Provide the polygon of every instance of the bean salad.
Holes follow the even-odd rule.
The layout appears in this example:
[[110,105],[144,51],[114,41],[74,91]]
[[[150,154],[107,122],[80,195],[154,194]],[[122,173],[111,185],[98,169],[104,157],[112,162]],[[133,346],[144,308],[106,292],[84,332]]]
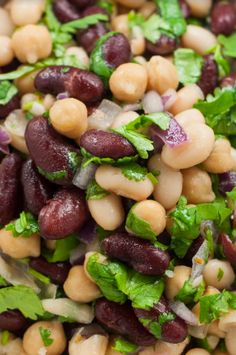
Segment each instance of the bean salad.
[[236,355],[236,1],[226,0],[0,0],[0,355]]

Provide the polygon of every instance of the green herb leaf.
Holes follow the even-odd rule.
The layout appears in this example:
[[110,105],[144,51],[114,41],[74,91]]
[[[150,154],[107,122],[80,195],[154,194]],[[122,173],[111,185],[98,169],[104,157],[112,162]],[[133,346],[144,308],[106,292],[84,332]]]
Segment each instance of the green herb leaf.
[[122,338],[116,338],[114,341],[114,345],[112,347],[115,351],[120,352],[123,354],[127,354],[135,352],[138,348],[138,346],[137,345],[126,340]]
[[0,105],[5,105],[16,95],[18,91],[15,85],[8,81],[1,81],[0,84]]
[[186,304],[191,304],[194,302],[198,302],[200,298],[203,294],[205,290],[205,283],[203,282],[197,287],[193,287],[191,281],[192,280],[187,280],[176,296],[175,299],[180,301]]
[[50,346],[53,342],[54,341],[51,337],[51,333],[52,333],[50,329],[45,328],[41,327],[39,327],[39,331],[41,338],[43,342],[46,347]]
[[7,330],[3,330],[1,333],[1,344],[4,346],[8,344],[10,337],[10,332]]
[[[138,164],[134,162],[130,162],[132,163],[120,165],[122,172],[122,173],[127,179],[137,181],[142,181],[147,177],[148,173],[148,171],[146,167],[143,167]],[[156,178],[152,175],[154,179]]]
[[53,4],[53,0],[46,0],[45,7],[45,13],[44,20],[46,24],[46,25],[50,31],[54,31],[54,32],[58,31],[61,25],[61,24],[58,20],[53,11],[52,4]]
[[222,78],[230,73],[230,65],[228,61],[226,60],[222,54],[221,47],[222,46],[218,45],[210,53],[214,52],[214,60],[216,63],[218,67],[218,70],[220,78]]
[[75,235],[71,235],[66,238],[59,240],[56,241],[56,246],[54,251],[53,252],[46,250],[43,251],[43,256],[50,262],[62,262],[68,260],[70,256],[71,251],[76,248],[79,244],[79,240],[78,239]]
[[33,320],[37,320],[38,316],[43,316],[44,310],[40,301],[40,300],[34,291],[29,287],[21,285],[7,287],[0,289],[0,313],[4,312],[8,310],[19,310],[25,317]]
[[28,271],[28,273],[32,275],[35,278],[43,283],[47,285],[50,284],[51,281],[50,278],[35,270],[31,268],[29,268]]
[[115,5],[113,5],[115,4],[111,2],[106,0],[99,0],[98,2],[98,6],[102,8],[108,12],[106,13],[112,14],[114,10]]
[[138,156],[129,156],[117,159],[118,160],[115,160],[111,158],[101,158],[93,155],[88,152],[83,148],[81,148],[81,152],[82,156],[86,159],[82,162],[82,167],[84,168],[90,164],[91,163],[97,164],[100,165],[104,164],[115,165],[119,165],[128,164],[137,160],[138,158]]
[[153,242],[156,242],[156,234],[151,228],[150,224],[136,215],[134,209],[135,209],[135,205],[134,205],[129,212],[126,221],[126,226],[125,224],[126,229],[137,236],[141,237],[141,238],[149,240]]
[[67,171],[65,170],[58,171],[52,172],[47,172],[41,168],[39,167],[37,167],[38,170],[40,174],[44,176],[44,177],[50,181],[54,182],[56,180],[62,180],[67,177]]
[[75,173],[81,163],[82,159],[80,155],[78,153],[71,151],[69,151],[68,154],[68,159],[69,165],[72,171]]
[[219,35],[217,39],[218,39],[218,41],[223,47],[224,51],[224,55],[231,57],[236,58],[236,33],[231,34],[233,35],[227,36],[227,37],[223,35]]
[[39,227],[37,221],[33,215],[29,212],[25,212],[23,211],[20,215],[20,217],[12,223],[10,223],[4,228],[8,231],[12,231],[12,233],[14,237],[18,237],[19,236],[28,238],[34,234],[39,232]]
[[88,185],[86,192],[86,199],[89,200],[98,200],[102,199],[108,195],[110,194],[100,186],[97,183],[94,178],[94,180]]
[[200,322],[203,323],[209,323],[220,318],[221,315],[228,312],[229,308],[230,299],[232,294],[231,293],[227,291],[223,291],[222,293],[206,296],[202,296],[200,299]]
[[177,49],[174,53],[174,63],[177,69],[179,75],[179,79],[182,84],[186,84],[195,83],[200,79],[203,65],[203,59],[201,56],[191,49],[187,48],[180,48],[182,49]]
[[69,34],[74,34],[76,33],[78,29],[85,29],[92,25],[94,25],[101,21],[108,21],[108,16],[100,13],[96,14],[84,17],[80,19],[75,20],[67,23],[60,26],[60,32],[71,33]]
[[226,192],[227,197],[234,203],[236,202],[236,187],[234,187],[230,192]]
[[0,287],[4,287],[9,285],[9,284],[0,274]]
[[139,320],[144,326],[148,328],[149,332],[154,335],[157,339],[161,339],[162,335],[162,326],[167,322],[171,321],[175,319],[175,315],[172,313],[165,312],[167,313],[163,313],[158,317],[158,321],[155,321],[151,319],[145,318],[139,318]]
[[[167,130],[169,128],[170,124],[171,118],[169,114],[162,112],[158,112],[160,113],[143,114],[136,118],[126,125],[121,127],[124,127],[129,130],[132,130],[145,129],[151,125],[152,124],[154,124],[158,126],[163,130]],[[116,129],[112,130],[115,131],[115,130]]]
[[217,280],[220,281],[222,280],[220,279],[222,279],[224,275],[224,271],[220,268],[218,270],[217,276]]

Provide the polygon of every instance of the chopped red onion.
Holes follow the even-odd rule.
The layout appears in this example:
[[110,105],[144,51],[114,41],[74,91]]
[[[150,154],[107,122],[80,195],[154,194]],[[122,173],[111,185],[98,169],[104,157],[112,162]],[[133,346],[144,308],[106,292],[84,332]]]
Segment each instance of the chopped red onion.
[[169,303],[172,310],[182,319],[188,324],[194,326],[195,326],[198,324],[198,320],[194,313],[189,310],[189,309],[183,302],[179,301],[170,301],[170,303]]
[[77,248],[72,250],[70,256],[70,264],[73,265],[82,265],[84,261],[86,252],[86,245],[82,243],[80,243],[80,244]]
[[219,176],[219,192],[225,196],[226,192],[230,192],[235,186],[236,188],[236,172],[232,171],[229,171],[231,172],[227,172],[222,174],[217,175]]
[[212,233],[213,238],[214,242],[218,242],[217,241],[219,234],[213,221],[209,220],[206,220],[202,222],[200,228],[200,234],[205,238],[207,230],[210,230]]
[[56,98],[57,100],[61,100],[64,99],[69,98],[69,93],[67,92],[62,92],[64,93],[59,93]]
[[5,154],[9,154],[9,146],[8,146],[11,141],[11,138],[7,131],[1,126],[0,127],[0,151],[4,153]]
[[72,183],[76,186],[85,191],[89,184],[93,179],[94,178],[97,167],[98,166],[92,163],[91,163],[85,167],[83,167],[83,162],[81,166],[79,169],[78,169],[73,179]]
[[223,252],[227,260],[235,267],[236,267],[236,248],[228,235],[221,233],[218,239],[218,243],[222,246]]
[[164,107],[161,96],[155,91],[152,90],[152,91],[147,92],[144,96],[142,102],[144,112],[148,114],[158,112],[163,112],[164,108]]
[[79,233],[79,237],[80,241],[87,245],[92,243],[96,240],[97,236],[97,231],[96,233],[97,226],[95,222],[91,219],[82,227],[82,228]]
[[177,98],[177,92],[173,89],[169,89],[161,96],[164,107],[164,108],[167,112],[169,108],[173,105]]
[[104,99],[98,107],[98,108],[94,110],[90,116],[88,118],[88,123],[89,129],[93,129],[108,130],[111,126],[115,118],[122,112],[122,108],[120,106],[113,102],[109,100]]
[[208,258],[209,251],[207,239],[202,244],[199,249],[195,255],[192,260],[192,268],[191,277],[190,279],[192,282],[200,276],[202,275],[203,270],[205,266],[206,261]]

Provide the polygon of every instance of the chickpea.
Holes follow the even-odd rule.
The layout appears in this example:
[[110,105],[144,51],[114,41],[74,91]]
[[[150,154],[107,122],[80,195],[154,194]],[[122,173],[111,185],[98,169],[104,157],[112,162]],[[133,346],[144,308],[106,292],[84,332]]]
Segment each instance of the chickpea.
[[111,128],[118,128],[129,123],[135,119],[139,116],[135,111],[128,111],[126,112],[122,112],[116,116],[116,117],[113,122]]
[[22,77],[15,80],[14,83],[16,86],[20,94],[33,93],[37,91],[34,85],[34,81],[36,76],[40,70],[36,70]]
[[212,355],[229,355],[229,353],[221,350],[217,348],[218,349],[215,349],[212,353]]
[[187,110],[182,112],[176,115],[175,118],[181,126],[185,126],[188,123],[200,123],[204,124],[205,123],[205,119],[201,112],[199,110],[195,109],[189,109]]
[[234,280],[234,272],[229,262],[216,259],[211,259],[213,260],[208,261],[203,271],[203,275],[204,279],[205,280],[207,285],[210,285],[219,289],[219,290],[224,289],[224,288],[229,289]]
[[155,200],[161,204],[164,208],[168,210],[175,206],[181,195],[182,191],[183,182],[183,178],[181,172],[173,169],[168,166],[162,162],[160,154],[156,154],[151,157],[148,163],[148,169],[151,171],[159,171],[158,180],[158,184],[154,186],[154,190],[153,195]]
[[226,172],[232,169],[234,164],[234,162],[231,153],[231,147],[230,143],[227,139],[223,138],[220,138],[215,140],[212,152],[211,153],[207,159],[203,162],[203,168],[208,172],[217,174]]
[[146,70],[142,65],[133,63],[126,63],[119,66],[113,73],[110,78],[109,82],[110,88],[114,96],[119,100],[127,102],[135,102],[141,99],[145,92],[147,85],[147,74]]
[[188,169],[182,170],[183,178],[183,194],[187,199],[190,204],[194,204],[211,202],[215,199],[215,195],[212,189],[212,184],[210,176],[204,171],[197,167],[193,167]]
[[231,327],[233,328],[230,328],[226,335],[225,339],[225,343],[227,351],[228,351],[229,355],[236,355],[236,327]]
[[211,322],[208,327],[208,334],[216,336],[220,338],[225,338],[226,333],[219,328],[219,323],[220,321],[218,320],[214,320],[216,321]]
[[106,230],[114,230],[120,226],[123,222],[125,218],[125,215],[121,199],[120,197],[114,194],[110,194],[99,200],[87,200],[89,210],[93,218],[99,226]]
[[72,338],[69,343],[69,355],[105,355],[108,343],[108,337],[101,335],[97,334],[93,335],[86,339],[81,336],[80,332],[77,332]]
[[97,170],[95,176],[96,181],[104,190],[110,191],[120,196],[126,197],[132,199],[136,201],[141,201],[147,199],[152,193],[154,188],[152,182],[146,177],[143,181],[138,181],[130,180],[124,176],[121,169],[119,168],[107,165],[101,165]]
[[5,355],[26,355],[26,354],[23,349],[22,340],[23,339],[17,338],[16,338],[12,335],[11,334],[9,340],[7,344],[3,345],[0,342],[0,354]]
[[42,0],[36,0],[32,1],[24,0],[14,0],[11,2],[10,11],[11,19],[16,26],[22,26],[30,24],[36,24],[40,19],[43,13],[44,9],[44,1]]
[[40,332],[40,328],[47,329],[50,331],[50,338],[54,340],[51,345],[47,346],[47,355],[58,355],[62,354],[66,346],[66,339],[62,324],[57,321],[38,321],[29,327],[26,331],[23,337],[23,347],[25,351],[28,355],[38,355],[40,349],[45,346],[41,337]]
[[120,15],[113,17],[111,23],[113,32],[114,31],[119,32],[123,34],[128,38],[129,36],[130,31],[129,28],[128,16],[127,14],[124,14]]
[[144,350],[139,353],[139,355],[179,355],[183,354],[185,348],[188,344],[190,340],[189,341],[189,337],[185,337],[187,338],[182,342],[177,344],[174,344],[162,341],[157,341],[157,342],[154,347],[154,353],[153,351],[153,347],[148,347],[147,350]]
[[137,26],[132,29],[132,34],[130,43],[131,47],[131,51],[133,55],[141,55],[144,53],[146,46],[146,42],[141,29]]
[[14,25],[9,15],[8,11],[2,8],[0,8],[0,35],[3,36],[11,36],[14,30]]
[[72,46],[67,49],[65,53],[65,56],[76,56],[79,62],[84,69],[88,69],[89,67],[89,58],[85,50],[81,47]]
[[236,312],[235,310],[231,310],[227,313],[222,315],[219,321],[219,325],[218,323],[219,329],[223,332],[228,332],[231,327],[236,327]]
[[139,64],[144,66],[145,67],[147,63],[147,61],[145,57],[141,56],[135,56],[134,59],[135,62]]
[[174,269],[174,273],[173,277],[167,277],[166,280],[166,284],[165,291],[167,298],[173,300],[180,290],[184,285],[184,284],[190,277],[192,269],[189,267],[182,265],[178,266],[177,265]]
[[51,53],[52,49],[52,41],[51,36],[46,26],[40,25],[26,25],[21,28],[14,33],[12,37],[12,45],[16,55],[17,59],[23,63],[28,63],[32,64],[37,62],[39,59],[43,59],[48,57]]
[[145,2],[145,0],[116,0],[116,2],[129,8],[138,8],[142,6]]
[[212,0],[197,0],[199,1],[193,0],[186,0],[186,2],[189,6],[191,11],[191,14],[196,17],[201,17],[199,18],[205,17],[209,14],[212,4]]
[[156,10],[156,6],[153,2],[149,1],[146,1],[141,7],[139,10],[139,14],[140,13],[146,18],[144,19],[148,19]]
[[83,303],[87,303],[92,301],[96,299],[97,298],[101,297],[101,293],[99,289],[96,284],[89,279],[85,273],[84,268],[81,264],[77,266],[73,266],[70,270],[66,280],[65,281],[63,287],[66,294],[71,300]]
[[19,236],[17,238],[13,236],[11,231],[6,231],[5,229],[1,229],[0,232],[0,248],[2,251],[4,253],[15,259],[19,259],[31,256],[34,257],[38,257],[40,254],[40,236],[37,234],[32,235],[30,238],[27,238]]
[[236,171],[236,149],[235,148],[231,148],[231,155],[233,162],[233,166],[231,170],[234,171]]
[[45,110],[49,110],[53,105],[55,103],[55,99],[54,96],[50,95],[52,94],[49,94],[45,95],[43,99],[43,103]]
[[0,66],[4,66],[7,65],[12,62],[12,61],[14,57],[14,53],[11,39],[9,37],[2,35],[0,37],[0,49],[1,47],[0,56]]
[[147,64],[148,80],[148,89],[151,90],[155,90],[159,93],[162,94],[169,89],[177,89],[177,88],[179,84],[179,80],[177,70],[173,63],[163,57],[159,56],[153,56]]
[[185,354],[188,355],[210,355],[210,353],[204,349],[200,348],[195,348],[190,350]]
[[208,30],[202,27],[194,25],[188,25],[187,27],[187,31],[183,34],[182,39],[182,45],[185,47],[190,48],[197,52],[198,54],[203,55],[217,44],[217,40],[214,34]]
[[72,98],[68,98],[59,100],[54,103],[49,112],[51,123],[55,130],[64,135],[70,138],[74,139],[79,138],[86,131],[88,124],[87,115],[88,115],[86,106],[80,101],[76,99]]
[[169,110],[173,115],[176,115],[181,112],[192,108],[195,103],[200,99],[204,100],[204,95],[200,87],[195,84],[189,84],[184,87],[177,92],[177,97],[175,101]]
[[25,154],[29,154],[28,151],[25,140],[25,133],[26,127],[28,123],[22,110],[13,110],[7,117],[4,123],[4,126],[9,134],[11,138],[11,145],[15,148],[21,152]]

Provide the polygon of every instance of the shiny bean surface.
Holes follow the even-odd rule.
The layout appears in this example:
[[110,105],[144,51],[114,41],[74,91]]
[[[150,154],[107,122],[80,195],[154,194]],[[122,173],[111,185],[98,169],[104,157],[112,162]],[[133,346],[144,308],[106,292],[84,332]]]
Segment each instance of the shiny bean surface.
[[64,23],[78,19],[80,16],[80,15],[76,7],[71,4],[68,0],[55,0],[53,4],[53,10],[56,16],[60,22]]
[[0,313],[0,328],[4,330],[9,330],[7,331],[13,332],[21,330],[26,327],[28,323],[26,319],[22,314],[20,311],[14,310],[10,310],[8,311],[7,311]]

